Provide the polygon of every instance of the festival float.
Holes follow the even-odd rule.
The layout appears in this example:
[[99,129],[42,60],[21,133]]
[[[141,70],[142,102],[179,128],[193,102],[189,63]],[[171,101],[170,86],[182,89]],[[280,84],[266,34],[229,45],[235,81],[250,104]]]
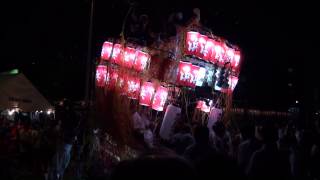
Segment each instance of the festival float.
[[[240,48],[233,45],[223,38],[216,36],[208,29],[199,25],[190,24],[178,29],[176,35],[160,42],[145,46],[130,41],[129,38],[111,38],[102,43],[100,60],[96,66],[95,76],[96,102],[97,112],[104,112],[105,121],[109,121],[109,131],[114,137],[122,133],[125,140],[132,131],[131,115],[138,109],[146,109],[150,115],[150,120],[156,124],[154,128],[159,130],[160,138],[164,139],[168,138],[168,132],[164,128],[171,128],[175,120],[175,116],[170,115],[173,111],[183,117],[183,120],[189,123],[204,123],[210,121],[223,120],[227,125],[232,106],[232,94],[238,83],[242,60]],[[112,121],[122,124],[120,128],[112,128]],[[117,94],[119,96],[110,98],[110,94]]]

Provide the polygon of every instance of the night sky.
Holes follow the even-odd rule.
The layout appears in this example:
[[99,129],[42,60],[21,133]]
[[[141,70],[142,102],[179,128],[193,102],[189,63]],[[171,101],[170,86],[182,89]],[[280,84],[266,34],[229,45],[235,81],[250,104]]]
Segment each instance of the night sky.
[[[319,32],[316,5],[302,2],[287,4],[272,3],[268,0],[264,3],[249,1],[244,2],[236,1],[213,1],[210,6],[204,1],[185,2],[181,1],[144,1],[140,0],[135,9],[137,13],[145,13],[149,15],[151,28],[154,32],[160,32],[170,13],[180,11],[184,13],[184,19],[191,17],[192,9],[197,6],[201,11],[201,24],[213,30],[214,34],[222,37],[239,46],[242,51],[244,63],[242,67],[241,78],[235,92],[235,103],[240,105],[263,109],[287,110],[297,99],[301,103],[307,103],[310,87],[319,87],[315,80],[317,67],[313,64],[320,58],[317,54],[319,52],[318,37]],[[2,27],[1,40],[2,48],[0,64],[0,71],[5,71],[14,68],[19,68],[36,86],[43,94],[51,100],[66,97],[77,100],[83,98],[85,77],[85,64],[87,53],[87,43],[89,20],[90,0],[56,0],[54,1],[28,1],[1,3],[1,21]],[[102,42],[109,37],[117,37],[121,30],[122,21],[129,7],[127,0],[96,0],[94,20],[92,58],[99,58]],[[288,86],[289,82],[293,86]]]

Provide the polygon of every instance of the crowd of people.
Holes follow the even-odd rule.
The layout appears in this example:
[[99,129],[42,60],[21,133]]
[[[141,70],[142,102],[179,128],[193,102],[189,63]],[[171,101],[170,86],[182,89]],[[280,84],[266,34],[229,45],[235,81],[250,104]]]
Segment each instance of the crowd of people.
[[10,115],[1,114],[0,119],[0,177],[7,179],[59,179],[59,176],[62,177],[69,163],[72,154],[74,154],[77,149],[72,147],[78,143],[76,134],[78,136],[80,118],[73,109],[68,110],[69,107],[59,108],[58,106],[57,111],[57,116],[43,112],[37,112],[37,118],[31,118],[34,117],[32,113],[16,112]]
[[15,117],[12,121],[4,116],[0,116],[0,155],[1,161],[0,176],[8,179],[12,178],[35,177],[43,176],[47,172],[49,161],[50,161],[61,138],[61,122],[57,122],[45,114],[41,115],[38,121],[33,121],[27,116],[25,116],[20,113],[16,113]]
[[[6,119],[3,115],[0,119],[0,176],[9,179],[26,179],[26,177],[34,179],[64,179],[68,176],[77,179],[116,179],[128,177],[133,178],[184,178],[193,179],[215,177],[230,178],[234,177],[242,179],[265,179],[269,178],[294,179],[310,179],[315,180],[320,178],[320,127],[319,120],[315,120],[314,124],[308,128],[302,128],[289,121],[256,120],[238,127],[238,131],[232,130],[221,121],[215,122],[211,128],[202,123],[190,123],[181,117],[173,125],[169,139],[162,139],[159,135],[159,122],[150,121],[147,110],[144,109],[140,112],[135,112],[132,117],[134,132],[133,136],[144,145],[135,159],[124,160],[114,154],[115,161],[108,162],[100,156],[94,155],[102,151],[109,155],[113,153],[109,146],[104,146],[110,137],[99,137],[98,134],[102,134],[98,129],[88,132],[78,132],[88,130],[80,124],[79,117],[66,112],[54,119],[44,115],[40,117],[39,121],[32,122],[30,119],[19,116],[13,120]],[[86,133],[93,137],[90,143],[81,140]],[[91,161],[91,165],[87,166],[87,161]],[[61,116],[71,116],[62,118]]]
[[[144,114],[136,123],[137,133],[141,133],[141,140],[143,138],[148,148],[152,144],[157,144],[152,147],[152,153],[141,157],[139,159],[121,163],[115,170],[115,178],[122,177],[127,175],[141,177],[185,177],[185,174],[180,172],[188,172],[188,177],[200,178],[201,177],[234,177],[246,179],[265,179],[269,178],[294,179],[320,179],[320,153],[319,149],[320,141],[320,131],[319,120],[315,120],[314,125],[307,128],[302,128],[287,120],[275,122],[270,119],[266,120],[256,120],[240,127],[238,131],[232,131],[221,121],[216,122],[210,129],[201,123],[190,124],[182,120],[175,123],[169,141],[163,140],[156,134],[146,135],[153,138],[145,138],[146,134],[150,134],[150,125]],[[155,172],[150,169],[157,169],[161,172]],[[177,168],[177,171],[172,172],[172,168]],[[150,174],[144,170],[145,169],[150,170]],[[159,138],[161,143],[157,145]],[[145,124],[144,129],[141,125]],[[153,151],[160,148],[161,150]],[[178,168],[185,168],[184,170]]]

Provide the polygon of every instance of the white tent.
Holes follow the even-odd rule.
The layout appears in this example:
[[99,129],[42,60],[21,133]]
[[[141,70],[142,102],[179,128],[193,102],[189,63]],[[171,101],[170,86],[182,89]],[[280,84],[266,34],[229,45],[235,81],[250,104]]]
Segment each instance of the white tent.
[[52,107],[50,104],[42,95],[32,84],[25,76],[25,75],[21,73],[16,75],[4,74],[0,75],[0,110],[15,108],[19,108],[23,111],[28,112],[52,109]]

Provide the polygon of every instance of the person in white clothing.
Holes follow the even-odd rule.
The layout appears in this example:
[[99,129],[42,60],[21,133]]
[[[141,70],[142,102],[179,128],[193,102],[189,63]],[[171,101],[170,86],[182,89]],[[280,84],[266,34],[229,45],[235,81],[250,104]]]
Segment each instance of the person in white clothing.
[[139,113],[137,112],[135,112],[133,116],[133,126],[134,130],[140,131],[141,130],[145,129],[145,126],[143,121]]

